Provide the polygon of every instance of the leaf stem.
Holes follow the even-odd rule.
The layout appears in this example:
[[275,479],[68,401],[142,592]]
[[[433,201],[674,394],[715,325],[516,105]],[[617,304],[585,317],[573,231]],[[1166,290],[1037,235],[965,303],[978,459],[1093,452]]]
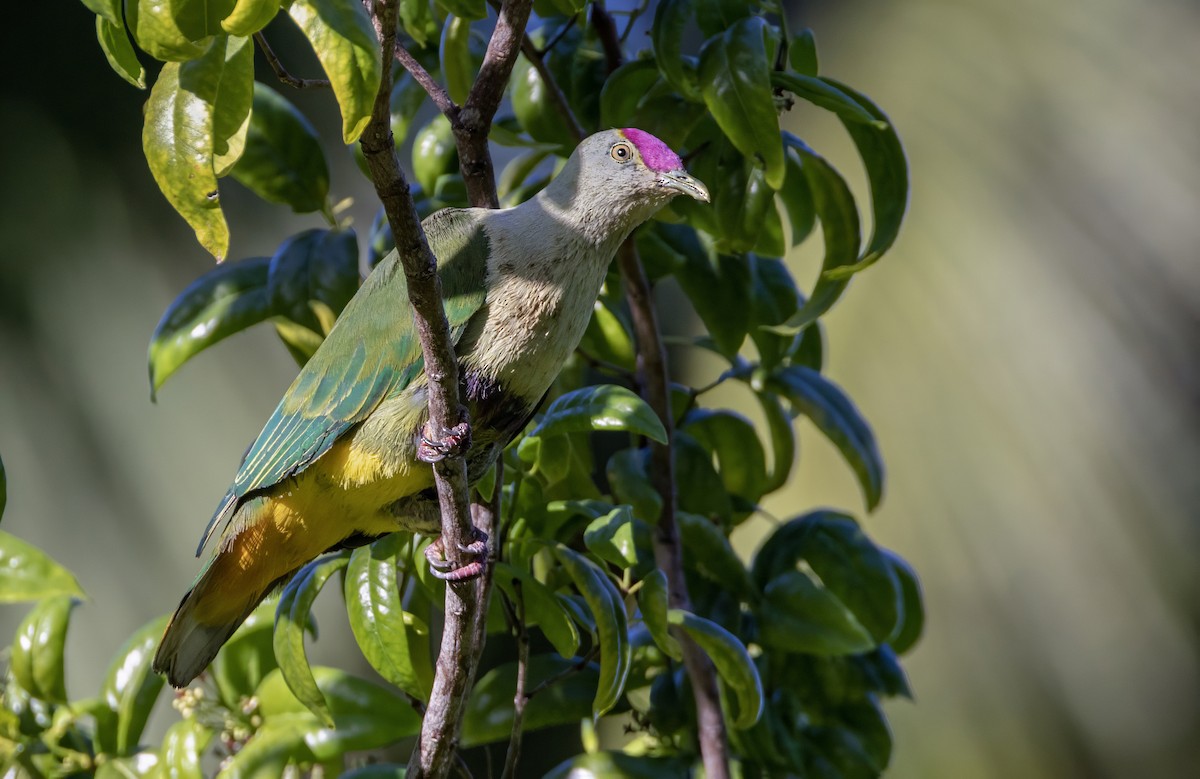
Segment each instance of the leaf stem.
[[294,76],[286,69],[261,32],[255,32],[253,36],[260,49],[263,53],[268,63],[281,82],[298,89],[311,88],[330,88],[331,82],[326,79],[307,79]]
[[526,705],[529,699],[525,692],[527,679],[530,649],[530,641],[526,624],[526,613],[521,580],[514,578],[512,583],[515,597],[515,628],[517,647],[517,671],[514,698],[513,720],[505,762],[500,779],[512,779],[516,774],[516,767],[520,756],[523,730],[523,721]]

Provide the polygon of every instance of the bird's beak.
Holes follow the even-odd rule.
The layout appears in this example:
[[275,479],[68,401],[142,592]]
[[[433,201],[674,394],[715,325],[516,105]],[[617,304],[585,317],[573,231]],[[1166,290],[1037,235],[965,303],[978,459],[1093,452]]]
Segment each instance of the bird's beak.
[[709,193],[704,184],[681,169],[662,173],[659,179],[660,186],[670,189],[689,196],[697,200],[707,203],[711,202]]

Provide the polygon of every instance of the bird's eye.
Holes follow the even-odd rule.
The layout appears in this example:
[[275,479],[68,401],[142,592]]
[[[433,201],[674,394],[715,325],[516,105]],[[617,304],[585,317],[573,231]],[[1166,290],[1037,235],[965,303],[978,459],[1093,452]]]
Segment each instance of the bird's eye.
[[632,156],[631,150],[628,144],[624,143],[618,143],[612,147],[611,154],[612,158],[619,162],[626,162],[630,160]]

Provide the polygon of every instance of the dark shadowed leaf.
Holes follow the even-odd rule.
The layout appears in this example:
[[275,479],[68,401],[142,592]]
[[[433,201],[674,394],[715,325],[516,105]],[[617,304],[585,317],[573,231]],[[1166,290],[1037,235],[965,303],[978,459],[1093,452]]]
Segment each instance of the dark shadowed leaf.
[[716,458],[722,482],[729,493],[740,496],[750,503],[758,502],[766,485],[766,462],[763,447],[753,426],[747,419],[732,411],[695,408],[688,412],[678,428],[687,433]]
[[871,649],[876,645],[870,634],[838,598],[804,572],[790,571],[781,574],[770,581],[764,590],[764,597],[758,611],[761,642],[770,649],[825,655],[853,654]]
[[748,266],[738,257],[717,253],[710,244],[700,239],[695,230],[683,225],[658,225],[656,229],[663,241],[684,259],[684,265],[675,275],[681,287],[692,303],[720,352],[728,357],[735,355],[745,338],[750,323],[750,278]]
[[272,312],[317,333],[324,333],[324,324],[315,305],[325,306],[334,315],[339,314],[357,290],[359,283],[357,239],[353,230],[335,230],[313,229],[296,234],[283,242],[270,260],[267,287]]
[[757,392],[756,396],[765,417],[771,442],[772,462],[764,487],[764,494],[769,494],[781,488],[787,481],[795,461],[796,445],[792,416],[785,409],[778,395],[771,392]]
[[816,223],[816,212],[812,194],[798,155],[794,150],[788,148],[785,165],[787,172],[784,184],[778,195],[791,228],[791,245],[796,246],[808,237]]
[[783,146],[779,135],[779,122],[771,89],[771,73],[764,37],[766,22],[760,17],[750,17],[738,21],[721,35],[710,39],[701,52],[700,79],[704,100],[716,121],[738,150],[748,157],[757,157],[765,169],[765,181],[773,190],[782,186],[785,175]]
[[688,761],[680,757],[664,757],[634,756],[619,751],[585,753],[569,759],[557,766],[545,775],[544,779],[572,779],[590,777],[609,779],[686,779],[694,774]]
[[787,91],[813,104],[833,112],[845,121],[874,125],[879,121],[852,97],[837,87],[820,78],[796,73],[771,71],[771,79],[773,86]]
[[[462,742],[465,747],[508,740],[512,729],[512,703],[516,689],[516,662],[510,662],[495,667],[482,676],[473,689],[463,721]],[[592,702],[600,677],[595,664],[589,664],[545,688],[527,702],[521,731],[526,732],[557,725],[574,724],[592,715]],[[577,665],[578,659],[566,659],[556,655],[547,654],[530,656],[526,681],[527,692],[545,680]]]
[[331,84],[342,113],[342,134],[346,144],[356,141],[368,123],[381,76],[381,65],[378,53],[379,45],[369,18],[361,3],[332,0],[292,0],[287,12],[309,40]]
[[884,484],[884,464],[872,430],[848,396],[835,384],[816,371],[798,364],[778,369],[767,382],[769,388],[787,397],[794,409],[808,416],[813,422],[838,449],[854,471],[863,490],[868,510],[873,510],[881,500]]
[[193,282],[169,305],[151,337],[148,359],[152,398],[170,376],[189,359],[210,346],[271,316],[273,311],[267,289],[270,258],[259,257],[218,266]]
[[729,494],[725,490],[720,477],[713,467],[711,455],[687,433],[681,431],[674,437],[675,449],[676,479],[678,484],[688,485],[688,489],[680,491],[679,506],[681,510],[707,517],[719,519],[722,523],[730,521],[733,509]]
[[17,683],[34,698],[53,703],[67,703],[63,657],[70,613],[79,602],[77,598],[67,595],[59,595],[39,601],[18,626],[9,661],[9,669]]
[[676,638],[670,635],[668,618],[669,604],[668,584],[665,572],[656,568],[643,579],[637,594],[638,603],[644,624],[655,642],[663,652],[678,662],[682,660],[682,649]]
[[632,391],[618,385],[593,385],[567,393],[555,400],[546,411],[539,423],[527,437],[547,437],[585,431],[628,431],[662,443],[666,443],[666,432],[661,422],[650,407]]
[[5,468],[2,459],[0,459],[0,519],[2,519],[6,505],[7,495],[7,485]]
[[326,726],[333,726],[329,705],[319,688],[308,661],[304,643],[304,636],[309,624],[312,604],[329,577],[348,565],[349,552],[341,553],[317,559],[303,568],[284,588],[277,606],[273,644],[281,675],[293,695]]
[[561,657],[572,658],[579,649],[580,637],[575,625],[560,599],[544,584],[527,571],[504,562],[497,562],[494,581],[514,601],[518,596],[516,582],[520,583],[520,596],[524,602],[526,624],[539,627]]
[[677,512],[677,518],[684,547],[686,565],[742,600],[748,600],[752,597],[754,588],[744,565],[733,549],[725,533],[716,525],[704,517],[686,512]]
[[684,56],[682,52],[682,38],[692,13],[691,4],[686,0],[661,0],[656,11],[652,28],[652,40],[655,57],[659,69],[668,82],[686,98],[698,102],[702,100],[698,78],[698,63],[695,57]]
[[609,127],[631,126],[639,103],[660,78],[660,73],[653,60],[637,59],[626,63],[611,74],[606,81],[601,93],[600,102],[600,114],[602,126]]
[[592,705],[592,717],[599,717],[611,709],[621,697],[630,669],[631,655],[625,606],[619,592],[605,574],[590,560],[565,546],[559,544],[553,547],[555,555],[582,595],[596,622],[600,661],[599,679]]
[[919,580],[915,572],[909,564],[895,553],[885,550],[884,553],[891,564],[900,587],[902,608],[902,615],[894,630],[887,639],[888,643],[897,654],[903,654],[913,647],[922,634],[924,623],[924,614],[923,597]]
[[669,623],[680,627],[699,645],[710,658],[727,690],[732,691],[734,700],[727,701],[731,713],[730,724],[733,728],[744,729],[752,726],[760,717],[763,707],[763,686],[757,670],[745,646],[737,637],[716,623],[680,609],[672,609],[669,613]]
[[233,710],[241,705],[242,699],[250,697],[266,675],[277,667],[273,645],[273,614],[275,606],[272,601],[261,605],[249,616],[220,650],[209,669],[223,703]]
[[815,76],[819,73],[819,63],[814,34],[811,29],[805,28],[794,35],[789,47],[789,61],[793,69],[802,75]]
[[433,682],[433,667],[430,655],[428,628],[420,618],[404,611],[398,586],[397,566],[403,550],[412,540],[404,534],[391,534],[369,545],[355,549],[351,556],[345,579],[345,593],[349,621],[359,647],[370,664],[384,679],[420,700],[428,701]]
[[662,498],[650,482],[646,469],[647,451],[643,449],[626,449],[616,453],[610,458],[606,468],[606,475],[613,493],[617,500],[632,507],[634,515],[646,522],[656,525],[662,510]]
[[233,178],[265,200],[290,206],[297,214],[318,211],[325,207],[329,189],[329,171],[320,141],[312,125],[289,101],[267,86],[255,82],[251,119],[242,156],[230,172]]
[[0,531],[0,602],[7,603],[30,601],[61,595],[83,597],[84,593],[73,575],[36,547],[4,531]]

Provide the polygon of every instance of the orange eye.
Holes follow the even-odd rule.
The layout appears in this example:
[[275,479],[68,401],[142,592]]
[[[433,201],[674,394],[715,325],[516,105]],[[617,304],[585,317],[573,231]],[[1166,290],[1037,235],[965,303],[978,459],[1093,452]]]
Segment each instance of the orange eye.
[[632,150],[628,144],[622,142],[613,146],[610,153],[612,158],[618,162],[628,162],[632,157]]

